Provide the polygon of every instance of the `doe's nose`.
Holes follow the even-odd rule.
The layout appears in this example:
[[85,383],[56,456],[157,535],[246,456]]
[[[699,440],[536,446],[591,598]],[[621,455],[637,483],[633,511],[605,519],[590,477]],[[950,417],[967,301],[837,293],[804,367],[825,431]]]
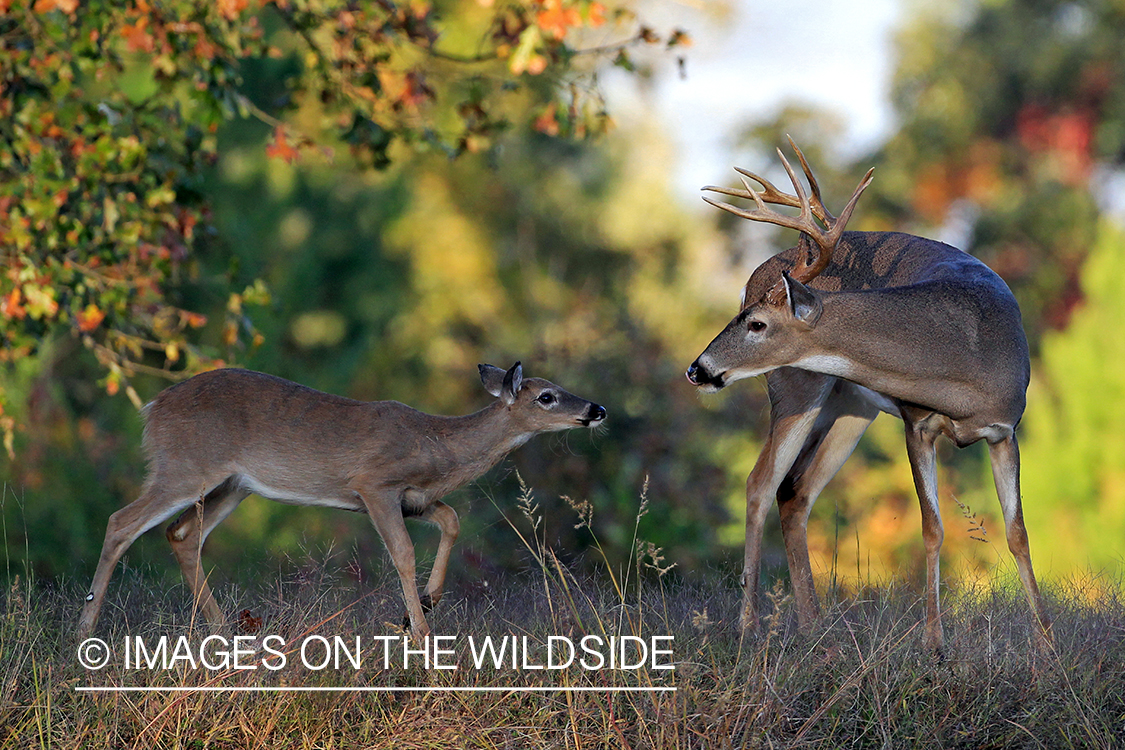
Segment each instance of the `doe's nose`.
[[699,379],[700,367],[697,359],[689,367],[686,372],[687,379],[694,385],[700,385],[702,381]]
[[606,409],[602,406],[594,403],[590,408],[590,417],[591,421],[600,421],[605,419],[607,414]]

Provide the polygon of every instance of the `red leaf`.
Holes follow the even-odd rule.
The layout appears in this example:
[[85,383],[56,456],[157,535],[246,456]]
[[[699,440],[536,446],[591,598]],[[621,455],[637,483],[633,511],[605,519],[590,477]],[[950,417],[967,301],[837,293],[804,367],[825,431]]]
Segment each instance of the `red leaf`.
[[299,151],[289,144],[283,127],[279,125],[275,129],[273,142],[266,146],[266,152],[267,156],[275,158],[280,158],[291,164],[299,158]]

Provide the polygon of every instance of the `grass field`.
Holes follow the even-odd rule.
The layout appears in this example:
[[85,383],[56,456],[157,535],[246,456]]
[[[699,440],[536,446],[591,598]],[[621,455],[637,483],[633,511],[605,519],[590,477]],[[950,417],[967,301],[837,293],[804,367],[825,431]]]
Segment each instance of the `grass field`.
[[[706,571],[675,571],[665,576],[659,550],[638,543],[638,563],[630,570],[575,577],[547,549],[513,529],[513,539],[528,546],[531,569],[483,583],[456,582],[432,614],[434,632],[451,637],[439,662],[457,669],[425,668],[416,654],[404,668],[400,655],[402,604],[396,577],[359,582],[329,556],[295,565],[276,581],[244,587],[225,582],[219,589],[220,602],[231,611],[250,610],[214,640],[207,626],[194,624],[189,595],[182,584],[166,589],[126,566],[115,576],[97,634],[114,649],[108,666],[93,672],[80,666],[73,631],[86,581],[49,586],[15,579],[4,593],[0,624],[0,748],[574,748],[1062,748],[1121,747],[1125,737],[1125,602],[1120,585],[1100,585],[1097,596],[1074,587],[1047,586],[1055,633],[1054,650],[1043,654],[1034,647],[1029,612],[1018,588],[945,592],[946,649],[940,657],[921,648],[921,598],[912,587],[892,583],[850,591],[827,591],[824,619],[810,632],[797,632],[794,612],[781,584],[770,590],[762,634],[743,636],[736,623],[740,594],[734,581]],[[611,669],[586,651],[588,668],[543,669],[548,638],[577,644],[585,636],[674,637],[658,643],[672,653],[636,669]],[[528,642],[528,661],[476,667],[467,638],[510,636]],[[183,635],[182,651],[169,669],[124,667],[125,638],[141,639],[153,664],[160,636],[168,636],[168,657]],[[412,688],[413,692],[204,692],[176,688]],[[359,667],[347,660],[316,670],[337,635],[349,646],[362,639]],[[244,634],[250,670],[224,665],[221,646]],[[286,666],[270,670],[262,660],[268,634],[285,642]],[[162,688],[152,692],[89,693],[77,688],[94,686]],[[191,667],[188,652],[222,668]],[[567,692],[528,692],[533,687],[585,688]],[[297,644],[312,644],[303,664]],[[639,662],[637,641],[625,658]],[[604,692],[610,687],[642,688],[632,692]],[[532,521],[534,508],[526,496],[523,507]]]

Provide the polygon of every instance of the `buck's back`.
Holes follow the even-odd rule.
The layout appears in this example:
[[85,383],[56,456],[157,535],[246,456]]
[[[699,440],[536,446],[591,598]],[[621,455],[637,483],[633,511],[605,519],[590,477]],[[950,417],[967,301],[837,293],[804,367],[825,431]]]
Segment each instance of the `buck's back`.
[[[809,287],[828,292],[855,291],[905,286],[928,280],[955,280],[994,287],[997,295],[1011,297],[1010,291],[998,275],[973,256],[944,243],[899,232],[849,232],[843,234],[830,263],[822,273],[808,283]],[[756,301],[779,280],[782,271],[793,268],[798,257],[798,248],[794,247],[773,256],[756,269],[747,283],[746,302]]]
[[[981,261],[945,243],[897,232],[845,232],[827,268],[807,285],[826,293],[852,293],[848,307],[855,319],[843,322],[830,320],[827,306],[819,327],[841,327],[841,338],[853,337],[858,330],[873,329],[867,340],[853,340],[850,354],[864,352],[872,360],[889,357],[888,370],[897,366],[924,375],[928,383],[957,382],[968,388],[930,389],[947,395],[959,405],[929,404],[942,413],[955,414],[983,409],[991,420],[1014,424],[1022,413],[1029,376],[1028,350],[1018,305],[1004,281]],[[755,270],[747,285],[745,300],[750,303],[762,297],[797,260],[798,248],[791,248],[770,258]],[[928,405],[928,398],[916,393],[911,400]]]

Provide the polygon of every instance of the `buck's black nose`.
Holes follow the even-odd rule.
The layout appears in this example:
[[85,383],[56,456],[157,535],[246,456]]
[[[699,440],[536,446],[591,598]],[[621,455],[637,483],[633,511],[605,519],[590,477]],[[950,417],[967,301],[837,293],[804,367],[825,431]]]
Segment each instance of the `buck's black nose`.
[[590,421],[597,422],[604,420],[607,414],[606,410],[602,405],[593,404],[590,409]]
[[724,373],[714,374],[703,364],[698,359],[686,370],[686,376],[690,383],[698,387],[720,389],[724,386],[723,380]]

